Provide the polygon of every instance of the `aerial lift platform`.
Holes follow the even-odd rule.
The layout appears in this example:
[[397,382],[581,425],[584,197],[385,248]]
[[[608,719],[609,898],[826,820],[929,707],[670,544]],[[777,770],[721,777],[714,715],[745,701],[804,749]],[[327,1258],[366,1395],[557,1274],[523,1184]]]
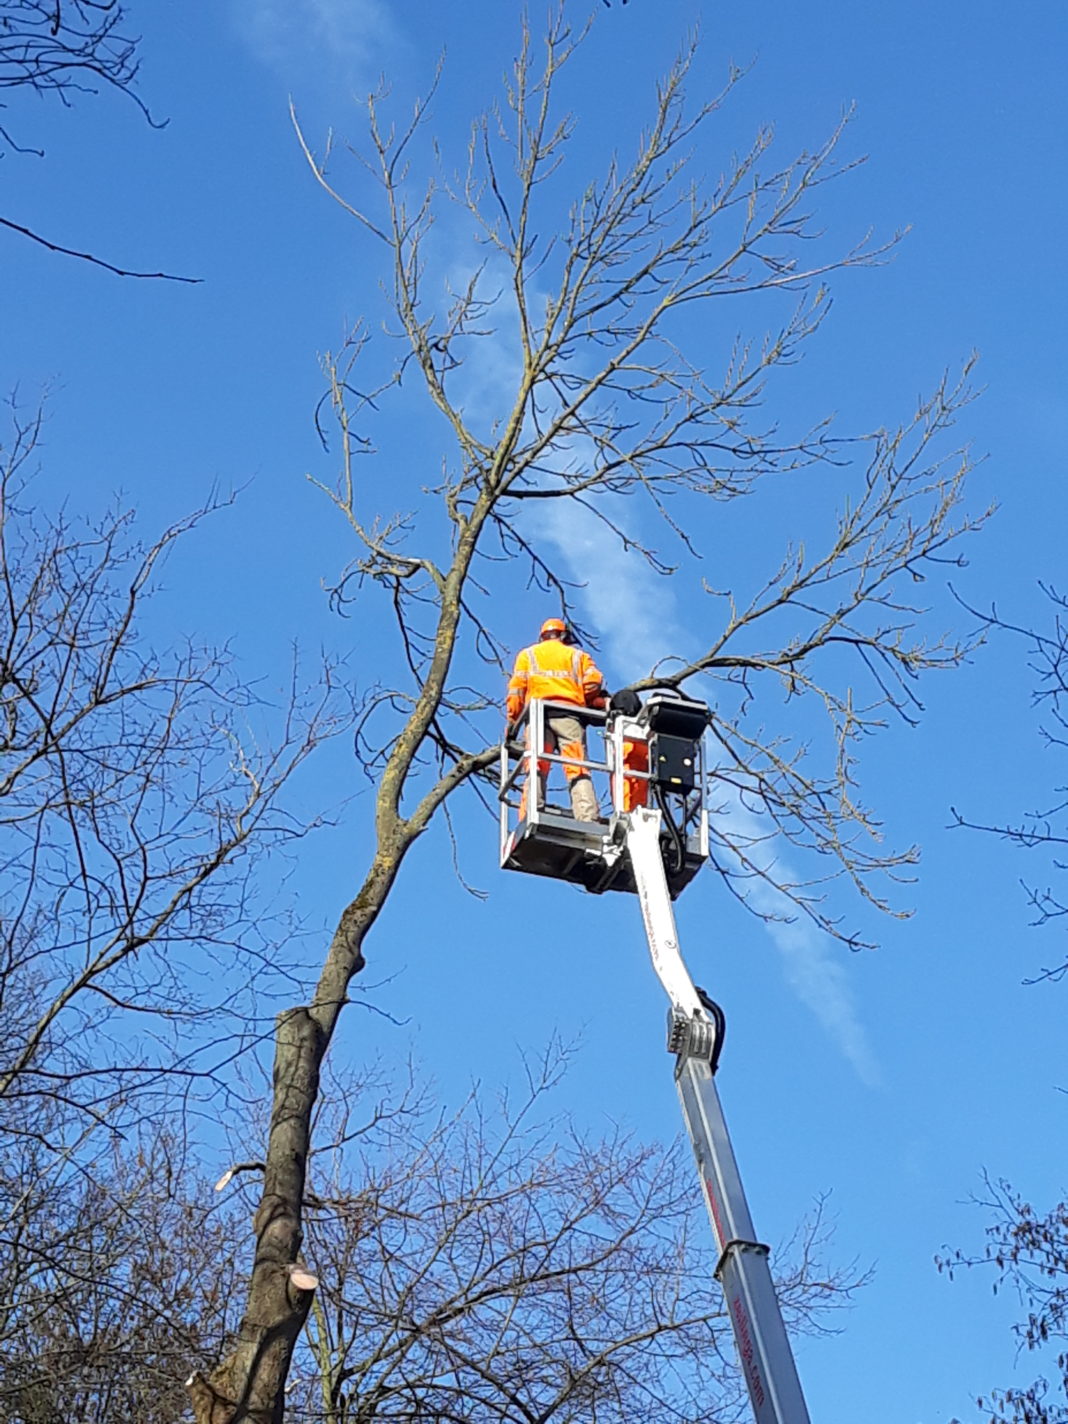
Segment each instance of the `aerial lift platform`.
[[[669,999],[667,1048],[676,1058],[675,1079],[684,1120],[691,1141],[719,1255],[715,1273],[723,1289],[756,1424],[810,1424],[808,1414],[770,1272],[767,1246],[757,1241],[714,1080],[723,1043],[723,1012],[691,979],[681,955],[672,903],[708,860],[707,777],[703,745],[710,709],[673,690],[652,692],[635,715],[586,711],[587,758],[582,765],[597,787],[607,780],[609,804],[601,821],[580,821],[567,809],[542,803],[546,769],[565,760],[545,750],[545,715],[555,707],[573,716],[575,707],[533,699],[500,756],[501,867],[568,881],[596,894],[614,889],[638,895],[654,969]],[[604,749],[599,757],[589,756],[590,746]]]

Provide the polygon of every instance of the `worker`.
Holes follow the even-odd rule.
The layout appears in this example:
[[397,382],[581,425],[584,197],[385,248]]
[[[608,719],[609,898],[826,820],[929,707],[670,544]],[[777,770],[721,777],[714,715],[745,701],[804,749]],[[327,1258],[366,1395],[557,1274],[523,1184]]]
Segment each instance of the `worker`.
[[[623,764],[627,772],[648,773],[649,767],[649,745],[647,739],[627,739],[623,740]],[[627,812],[647,805],[649,793],[649,779],[643,775],[625,775],[623,787],[623,810]]]
[[[640,697],[631,689],[622,689],[611,696],[610,710],[623,718],[622,767],[624,774],[622,784],[622,811],[627,812],[648,805],[649,781],[647,775],[649,768],[649,746],[647,736],[637,719],[641,709]],[[642,773],[637,776],[625,773]]]
[[[519,652],[508,687],[506,705],[509,735],[528,703],[535,698],[581,708],[605,708],[608,698],[602,675],[588,654],[573,645],[567,626],[560,618],[549,618],[541,626],[539,642]],[[545,716],[545,751],[558,751],[562,757],[574,815],[577,820],[594,821],[599,818],[599,807],[585,759],[582,719],[559,708],[549,708]],[[544,799],[544,790],[550,762],[538,761],[539,805]],[[519,813],[521,820],[525,814],[527,791],[524,787]]]

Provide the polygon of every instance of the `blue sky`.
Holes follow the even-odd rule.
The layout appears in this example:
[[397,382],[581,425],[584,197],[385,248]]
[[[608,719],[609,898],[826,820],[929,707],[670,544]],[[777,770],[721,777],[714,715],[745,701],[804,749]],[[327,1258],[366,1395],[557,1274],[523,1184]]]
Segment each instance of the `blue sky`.
[[[200,286],[123,281],[0,232],[0,386],[53,390],[41,496],[89,511],[120,490],[150,531],[222,487],[243,493],[170,562],[154,637],[193,631],[231,643],[250,676],[281,685],[293,643],[344,653],[358,682],[389,658],[371,619],[336,620],[320,588],[351,555],[342,526],[303,476],[330,477],[310,420],[321,389],[316,354],[337,347],[352,320],[378,309],[376,252],[313,183],[289,123],[289,97],[316,147],[330,128],[358,143],[363,118],[354,98],[386,73],[402,112],[447,54],[434,123],[443,145],[456,145],[516,50],[514,7],[477,0],[461,8],[414,0],[205,0],[180,7],[134,7],[144,37],[141,93],[166,128],[151,130],[119,96],[80,101],[72,113],[16,98],[4,125],[47,149],[47,158],[5,156],[3,213],[51,237],[125,265],[199,276]],[[863,749],[863,788],[894,845],[921,844],[920,878],[898,898],[916,913],[878,926],[879,950],[855,956],[803,927],[762,928],[706,877],[679,902],[682,944],[697,976],[727,1008],[730,1034],[719,1081],[759,1230],[774,1244],[826,1193],[838,1258],[876,1267],[839,1337],[800,1343],[799,1363],[814,1420],[920,1424],[975,1418],[972,1395],[1029,1375],[1006,1328],[1014,1307],[975,1276],[949,1284],[931,1264],[941,1246],[977,1242],[985,1218],[968,1201],[985,1169],[1010,1176],[1038,1206],[1064,1190],[1064,989],[1020,981],[1061,954],[1055,930],[1029,931],[1021,877],[1044,882],[1050,869],[992,839],[949,830],[951,805],[978,819],[1012,818],[1047,802],[1064,773],[1039,738],[1022,647],[996,638],[961,671],[929,682],[920,728],[892,727]],[[769,402],[784,423],[834,413],[845,430],[906,418],[919,393],[977,349],[984,392],[959,427],[980,457],[969,507],[1001,506],[956,581],[965,597],[1025,623],[1045,614],[1037,579],[1063,583],[1067,409],[1063,368],[1066,97],[1068,13],[1050,0],[1009,11],[996,4],[711,6],[688,0],[637,0],[595,10],[592,64],[575,90],[577,172],[614,141],[626,146],[642,96],[692,23],[704,34],[696,85],[718,86],[730,61],[752,68],[716,128],[710,167],[744,145],[758,123],[774,122],[782,154],[820,143],[853,103],[846,153],[869,162],[820,196],[819,216],[833,242],[911,229],[889,264],[836,279],[833,312],[803,361],[772,389]],[[505,1078],[555,1031],[583,1045],[567,1085],[569,1107],[583,1123],[625,1120],[643,1134],[672,1137],[678,1127],[660,996],[646,961],[636,906],[496,872],[493,830],[477,815],[460,816],[463,869],[490,899],[469,898],[454,879],[445,835],[425,838],[370,946],[377,1000],[405,1025],[354,1014],[339,1050],[398,1063],[413,1052],[448,1096]],[[591,580],[584,608],[612,682],[640,674],[662,640],[701,636],[691,596],[648,577],[586,531],[565,530],[562,547]],[[305,846],[288,881],[306,915],[326,925],[354,890],[365,847],[367,799],[355,785],[338,827]],[[438,433],[418,409],[386,432],[390,460],[432,460]],[[298,789],[307,807],[337,802],[350,770],[338,747]],[[712,522],[700,534],[711,571],[745,578],[748,553]],[[748,535],[777,549],[814,511],[784,507]],[[519,589],[507,638],[521,647],[539,608]],[[537,933],[538,920],[565,911],[572,931],[560,941]],[[442,231],[442,269],[464,262],[461,234]],[[387,505],[395,471],[384,459],[368,477]],[[964,629],[942,589],[930,598]],[[480,394],[492,401],[494,371],[483,371]]]

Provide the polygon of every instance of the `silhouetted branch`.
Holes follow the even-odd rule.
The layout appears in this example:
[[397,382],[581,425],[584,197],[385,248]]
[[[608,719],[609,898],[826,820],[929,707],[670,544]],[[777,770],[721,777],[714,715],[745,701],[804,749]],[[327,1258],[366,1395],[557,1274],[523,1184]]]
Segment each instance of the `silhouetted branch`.
[[0,225],[16,232],[58,254],[68,255],[101,267],[119,276],[152,279],[159,279],[192,284],[199,284],[203,279],[159,272],[145,272],[122,268],[106,261],[90,253],[72,249],[50,241],[27,227],[0,216]]

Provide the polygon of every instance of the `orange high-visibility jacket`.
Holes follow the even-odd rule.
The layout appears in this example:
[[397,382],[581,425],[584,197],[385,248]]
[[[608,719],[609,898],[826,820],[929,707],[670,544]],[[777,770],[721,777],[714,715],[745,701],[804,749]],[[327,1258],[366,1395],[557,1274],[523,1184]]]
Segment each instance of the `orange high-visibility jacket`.
[[547,639],[520,651],[508,686],[506,706],[508,720],[515,722],[530,699],[537,698],[563,702],[585,707],[594,704],[594,699],[604,692],[602,675],[587,653],[555,639]]

